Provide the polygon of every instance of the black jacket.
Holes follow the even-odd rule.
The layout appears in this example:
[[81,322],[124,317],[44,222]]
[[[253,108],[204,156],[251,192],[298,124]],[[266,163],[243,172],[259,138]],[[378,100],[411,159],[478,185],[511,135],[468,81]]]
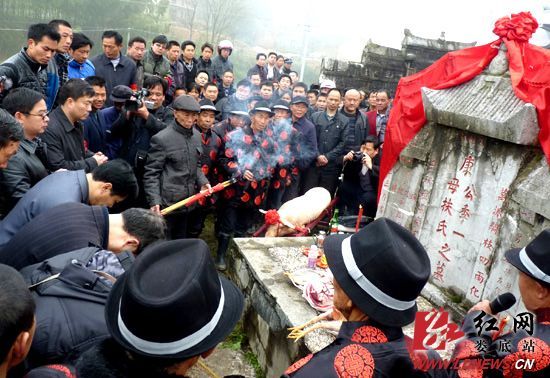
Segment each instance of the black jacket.
[[344,149],[346,133],[347,121],[346,117],[337,112],[333,118],[329,120],[326,112],[317,112],[312,115],[311,120],[315,126],[317,139],[317,143],[319,155],[324,155],[328,160],[328,164],[323,168],[328,169],[337,170],[342,160],[342,156],[344,153]]
[[[27,361],[28,367],[32,368],[46,364],[75,360],[80,354],[94,344],[109,337],[103,309],[113,283],[96,272],[103,272],[117,279],[131,265],[134,259],[132,254],[128,252],[117,255],[97,247],[86,247],[53,257],[44,262],[23,269],[21,273],[25,280],[31,287],[31,291],[36,305],[35,318],[36,329]],[[58,279],[44,281],[57,273],[61,274]]]
[[234,94],[235,93],[235,89],[233,85],[233,84],[228,88],[226,88],[224,87],[222,82],[220,80],[217,84],[218,90],[218,96],[216,102],[220,101],[223,98],[228,97]]
[[[472,370],[477,373],[477,377],[510,377],[541,378],[550,376],[550,361],[547,357],[550,340],[550,308],[535,309],[534,317],[531,323],[531,330],[519,327],[522,322],[518,313],[513,319],[514,329],[502,334],[489,329],[491,319],[496,320],[495,325],[500,325],[495,317],[476,311],[469,312],[465,317],[461,327],[465,337],[457,342],[451,359],[464,364],[464,368],[453,369],[449,369],[449,377],[456,378],[465,377]],[[468,362],[483,361],[487,359],[492,359],[491,368],[475,370],[466,368]],[[534,361],[534,368],[528,368],[527,364],[530,360]],[[476,321],[478,316],[482,317]],[[516,320],[518,327],[516,331]]]
[[33,186],[39,181],[49,174],[43,162],[46,162],[45,151],[45,144],[39,140],[31,141],[25,139],[21,141],[17,154],[9,160],[8,167],[0,171],[0,190],[3,201],[3,206],[4,214],[11,210],[23,195]]
[[135,361],[135,359],[129,358],[129,354],[118,344],[112,339],[106,339],[83,354],[76,364],[76,369],[78,378],[94,378],[98,377],[107,378],[140,378],[144,377],[153,378],[177,378],[177,376],[166,373],[161,370],[152,367],[152,364],[148,363],[147,359],[141,361],[141,363]]
[[91,60],[95,67],[95,74],[105,79],[107,96],[105,107],[108,107],[112,105],[110,95],[114,87],[118,85],[123,85],[131,87],[136,83],[136,64],[129,57],[122,55],[120,56],[120,60],[115,69],[110,59],[104,54],[101,54],[91,59]]
[[268,74],[266,66],[262,67],[261,67],[256,64],[248,70],[247,75],[248,78],[254,74],[259,74],[262,82],[266,81],[267,79],[267,74]]
[[126,111],[121,112],[120,116],[113,124],[111,130],[111,136],[114,138],[122,138],[122,145],[118,153],[118,157],[124,159],[138,171],[142,170],[145,165],[147,152],[149,148],[151,139],[154,135],[163,129],[174,120],[173,110],[162,106],[156,110],[151,110],[147,120],[135,115],[131,115],[129,119],[126,118]]
[[20,52],[9,58],[0,65],[0,76],[6,76],[12,80],[13,84],[13,88],[22,87],[31,89],[43,94],[46,94],[47,82],[47,65],[41,65],[33,61],[26,53],[26,48],[23,48]]
[[201,134],[193,128],[185,129],[174,120],[168,127],[151,138],[151,146],[147,156],[147,160],[143,182],[145,193],[149,206],[158,205],[166,207],[196,193],[196,186],[200,187],[209,183],[200,167],[200,157],[202,153]]
[[187,65],[185,61],[184,61],[182,57],[180,57],[179,61],[181,62],[183,66],[183,70],[184,84],[186,86],[190,83],[195,81],[195,79],[198,69],[198,60],[195,58],[192,59],[192,63],[191,66]]
[[[368,321],[363,322],[343,322],[339,333],[335,341],[317,353],[311,354],[296,362],[287,369],[282,377],[321,377],[325,378],[350,377],[421,377],[425,376],[446,377],[446,371],[433,375],[428,372],[416,370],[411,359],[422,358],[417,354],[421,351],[414,351],[410,348],[406,337],[403,333],[401,328],[384,326]],[[429,355],[430,358],[438,359],[437,353],[432,351]]]
[[223,73],[227,71],[228,70],[234,71],[233,63],[232,62],[229,58],[225,59],[219,55],[216,55],[212,60],[212,66],[214,73],[215,78],[213,78],[217,81],[221,81],[223,76]]
[[360,157],[348,162],[344,168],[344,182],[351,184],[363,192],[372,191],[377,192],[378,190],[379,173],[380,167],[381,155],[379,152],[372,160],[372,169],[368,169],[364,175],[362,171],[363,164]]
[[349,115],[350,114],[345,113],[344,109],[340,109],[340,113],[348,119],[348,125],[346,134],[345,153],[349,152],[350,150],[355,151],[359,151],[362,142],[369,134],[369,124],[365,113],[357,110],[354,117]]
[[50,113],[50,119],[48,127],[42,137],[43,141],[47,144],[48,169],[53,172],[61,168],[72,170],[77,170],[84,169],[87,173],[94,169],[98,165],[91,152],[87,151],[84,144],[83,127],[80,121],[73,125],[69,120],[63,111],[61,105]]
[[197,72],[203,70],[207,72],[209,76],[209,81],[213,82],[214,80],[214,71],[212,65],[212,59],[211,59],[207,61],[203,60],[202,56],[200,56],[197,62]]

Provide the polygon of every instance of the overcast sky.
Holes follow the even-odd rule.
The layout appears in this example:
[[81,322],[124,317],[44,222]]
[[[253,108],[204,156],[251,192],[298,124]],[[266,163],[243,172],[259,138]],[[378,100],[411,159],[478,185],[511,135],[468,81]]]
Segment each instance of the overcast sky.
[[[550,11],[544,11],[544,5],[550,6],[550,0],[384,0],[373,1],[367,0],[278,0],[269,2],[273,8],[273,17],[279,22],[301,34],[300,28],[297,24],[311,24],[311,36],[328,33],[339,39],[338,58],[359,61],[363,47],[370,38],[376,43],[391,47],[400,48],[403,37],[403,30],[408,27],[414,35],[430,38],[438,38],[443,30],[447,40],[485,44],[497,38],[492,32],[495,21],[503,16],[522,11],[530,11],[540,23],[550,23]],[[541,30],[532,38],[531,43],[542,45],[550,43],[546,34]],[[291,12],[293,17],[289,18],[282,17],[287,11],[280,11],[285,8]]]

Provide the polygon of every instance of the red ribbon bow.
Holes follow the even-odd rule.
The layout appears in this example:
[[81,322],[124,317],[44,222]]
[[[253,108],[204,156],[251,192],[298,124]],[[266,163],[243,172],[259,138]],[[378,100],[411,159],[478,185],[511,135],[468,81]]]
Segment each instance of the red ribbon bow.
[[268,210],[265,214],[265,221],[267,225],[271,225],[278,224],[280,220],[280,217],[277,211],[278,210]]
[[538,27],[538,21],[532,16],[530,12],[520,12],[520,13],[500,18],[496,22],[493,31],[497,36],[511,41],[515,40],[516,41],[527,42]]

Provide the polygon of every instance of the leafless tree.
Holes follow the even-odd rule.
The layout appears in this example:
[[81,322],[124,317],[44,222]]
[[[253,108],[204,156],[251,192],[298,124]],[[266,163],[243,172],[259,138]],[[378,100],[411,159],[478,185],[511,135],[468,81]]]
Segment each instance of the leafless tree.
[[230,35],[234,29],[242,19],[240,15],[244,13],[245,9],[245,0],[208,0],[203,1],[205,14],[204,15],[207,34],[207,40],[216,43],[222,35]]

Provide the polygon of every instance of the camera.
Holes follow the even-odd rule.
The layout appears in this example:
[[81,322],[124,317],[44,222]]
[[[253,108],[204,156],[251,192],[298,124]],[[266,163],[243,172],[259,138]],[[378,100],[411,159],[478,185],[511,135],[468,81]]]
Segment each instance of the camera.
[[131,99],[125,101],[125,106],[126,110],[131,112],[135,112],[139,109],[145,104],[147,109],[152,110],[155,102],[144,100],[149,95],[149,91],[144,88],[140,90],[133,92]]
[[363,158],[365,154],[363,152],[359,151],[354,151],[352,161],[361,161]]

